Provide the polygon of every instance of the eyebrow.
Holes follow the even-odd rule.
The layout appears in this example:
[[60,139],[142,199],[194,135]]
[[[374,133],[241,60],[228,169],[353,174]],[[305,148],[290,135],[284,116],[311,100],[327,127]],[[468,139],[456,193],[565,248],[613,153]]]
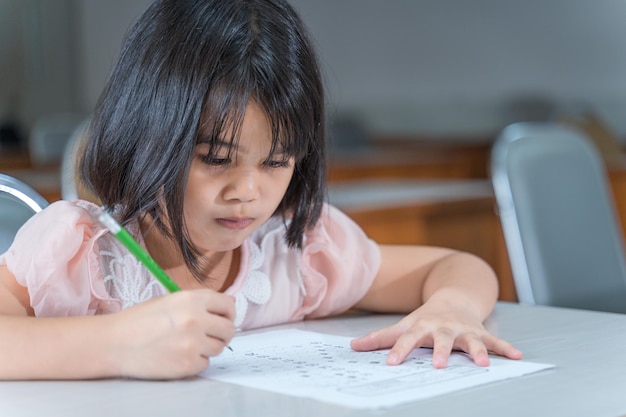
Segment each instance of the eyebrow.
[[[222,147],[228,148],[234,150],[235,152],[240,151],[245,154],[248,150],[245,146],[240,146],[239,142],[233,141],[227,141],[220,137],[215,140],[215,145],[218,149]],[[206,135],[202,135],[198,137],[197,145],[209,145],[211,142],[211,136]],[[280,145],[274,150],[273,155],[281,155],[288,154],[284,147]]]
[[[225,147],[226,148],[234,148],[235,151],[239,150],[240,148],[239,144],[235,141],[229,141],[219,137],[214,140],[214,138],[208,135],[199,135],[196,145],[208,145],[213,143],[217,148]],[[244,146],[240,149],[245,152],[246,150]]]

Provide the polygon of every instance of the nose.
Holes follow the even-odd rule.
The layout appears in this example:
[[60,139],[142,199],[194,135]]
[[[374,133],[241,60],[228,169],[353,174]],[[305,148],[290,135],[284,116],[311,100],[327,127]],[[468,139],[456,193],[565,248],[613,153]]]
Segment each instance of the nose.
[[253,169],[245,168],[247,169],[239,169],[232,171],[228,182],[223,192],[224,200],[231,201],[237,200],[243,202],[247,202],[255,200],[259,197],[259,174]]

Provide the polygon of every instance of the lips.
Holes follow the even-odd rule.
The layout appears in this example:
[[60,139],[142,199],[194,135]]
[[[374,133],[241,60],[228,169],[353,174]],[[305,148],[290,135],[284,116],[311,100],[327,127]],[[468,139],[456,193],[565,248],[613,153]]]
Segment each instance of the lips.
[[246,229],[249,225],[253,223],[254,219],[252,218],[220,218],[216,219],[217,223],[226,228],[236,230]]

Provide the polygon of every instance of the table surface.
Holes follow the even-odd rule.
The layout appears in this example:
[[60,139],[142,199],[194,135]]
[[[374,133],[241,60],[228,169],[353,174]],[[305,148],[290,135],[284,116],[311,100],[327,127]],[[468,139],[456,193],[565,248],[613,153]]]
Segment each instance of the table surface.
[[457,180],[443,179],[417,180],[381,179],[377,180],[368,179],[344,181],[329,184],[329,202],[343,210],[360,210],[375,209],[404,206],[413,206],[421,204],[436,203],[451,201],[460,201],[493,197],[493,190],[490,181],[485,179],[471,179]]
[[[552,364],[557,367],[521,377],[476,387],[429,399],[406,404],[386,410],[362,410],[345,408],[308,399],[288,396],[199,378],[177,381],[139,381],[133,380],[0,382],[0,416],[117,416],[183,416],[187,417],[202,416],[376,416],[555,416],[616,417],[626,415],[626,315],[547,307],[529,306],[500,302],[486,324],[491,331],[511,341],[524,352],[524,360]],[[366,332],[395,322],[400,316],[355,314],[336,318],[296,323],[275,328],[295,328],[347,336],[359,336]]]

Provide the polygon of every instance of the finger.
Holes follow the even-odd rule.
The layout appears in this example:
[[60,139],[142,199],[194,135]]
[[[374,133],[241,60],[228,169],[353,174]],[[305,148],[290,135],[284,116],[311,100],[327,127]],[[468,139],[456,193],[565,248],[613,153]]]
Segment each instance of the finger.
[[200,355],[204,358],[208,358],[219,355],[223,352],[228,343],[221,339],[216,337],[208,336],[205,341],[202,347]]
[[235,319],[235,306],[234,297],[230,296],[230,295],[218,293],[212,290],[196,290],[201,292],[201,295],[204,299],[204,306],[209,313],[220,315],[232,321]]
[[453,334],[446,330],[443,329],[436,332],[433,337],[433,350],[432,363],[435,368],[441,369],[446,367],[451,353],[453,348],[455,338]]
[[390,348],[396,341],[401,333],[401,330],[395,325],[377,331],[371,332],[364,336],[359,338],[353,339],[350,344],[352,349],[356,351],[370,351]]
[[464,342],[460,346],[462,350],[470,355],[476,365],[481,366],[489,366],[490,362],[488,351],[482,339],[476,336],[468,336],[464,338]]
[[387,357],[387,365],[397,365],[401,364],[412,351],[417,347],[422,347],[427,335],[424,333],[413,330],[402,333],[393,346]]
[[522,358],[522,352],[516,348],[510,343],[493,335],[489,334],[484,337],[483,340],[485,345],[488,350],[494,353],[508,358],[517,360]]
[[225,317],[216,315],[209,313],[207,319],[204,324],[204,332],[207,337],[217,339],[221,341],[225,344],[229,343],[232,339],[236,331],[234,324],[231,320]]
[[235,327],[231,321],[224,317],[211,314],[208,314],[210,320],[206,320],[203,325],[203,338],[198,341],[200,351],[203,356],[207,357],[219,355],[230,342],[235,334]]
[[222,315],[229,320],[229,321],[234,322],[236,316],[235,299],[233,296],[225,294],[220,294],[221,296],[225,298],[224,302],[226,305],[226,311]]

